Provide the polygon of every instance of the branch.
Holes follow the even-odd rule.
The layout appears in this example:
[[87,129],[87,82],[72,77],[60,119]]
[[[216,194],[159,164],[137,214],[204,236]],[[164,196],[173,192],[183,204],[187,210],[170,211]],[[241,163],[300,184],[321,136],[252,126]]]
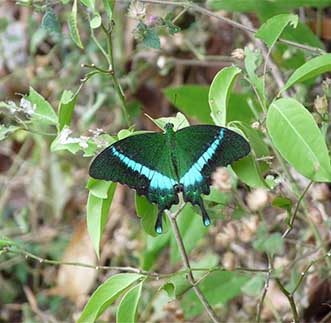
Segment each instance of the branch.
[[277,285],[288,300],[290,305],[293,316],[293,322],[295,323],[299,323],[300,319],[298,313],[295,302],[293,297],[293,293],[290,293],[282,284],[278,278],[275,279]]
[[296,218],[301,202],[303,199],[305,195],[313,183],[313,181],[310,181],[309,183],[302,193],[299,197],[297,202],[296,207],[291,217],[289,222],[289,226],[287,230],[286,230],[282,236],[284,238],[289,234],[293,227],[294,222]]
[[271,259],[270,259],[268,255],[267,254],[268,264],[268,272],[267,274],[265,283],[261,298],[261,299],[257,306],[257,314],[256,319],[257,323],[260,323],[261,319],[261,317],[264,301],[268,290],[271,277],[272,269]]
[[113,26],[112,26],[108,29],[102,24],[101,26],[107,38],[107,48],[109,59],[109,69],[111,72],[110,76],[111,75],[114,86],[116,92],[119,97],[121,104],[121,106],[125,120],[128,126],[132,125],[131,124],[130,118],[129,116],[127,107],[124,93],[117,77],[114,66],[115,66],[114,61],[113,49],[112,36],[112,30]]
[[[246,26],[231,19],[218,14],[193,3],[187,2],[179,2],[163,0],[139,0],[140,2],[145,3],[165,5],[173,5],[183,7],[217,19],[222,21],[234,27],[247,32],[252,33],[256,33],[257,29],[250,27]],[[295,42],[291,41],[281,38],[279,38],[278,41],[279,42],[308,51],[312,52],[316,54],[323,54],[327,52],[319,48],[314,47]]]
[[188,271],[188,273],[187,277],[196,295],[199,299],[201,303],[204,307],[211,320],[215,323],[218,323],[219,321],[217,318],[215,313],[202,293],[192,273],[192,271],[187,253],[180,232],[176,219],[177,214],[173,215],[169,212],[167,214],[170,221],[179,250],[183,261],[184,265]]

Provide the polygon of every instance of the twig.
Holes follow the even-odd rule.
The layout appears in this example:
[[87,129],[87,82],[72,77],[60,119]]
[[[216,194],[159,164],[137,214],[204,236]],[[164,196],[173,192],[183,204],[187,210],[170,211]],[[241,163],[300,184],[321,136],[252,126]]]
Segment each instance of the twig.
[[[282,77],[281,73],[278,68],[277,66],[270,57],[271,51],[271,49],[267,50],[265,46],[262,42],[262,41],[254,37],[251,33],[247,32],[248,35],[258,48],[260,49],[265,61],[263,71],[263,81],[265,84],[266,67],[268,66],[280,90],[283,88],[285,84]],[[245,26],[249,26],[251,28],[252,24],[248,17],[241,14],[240,19],[240,20]],[[285,96],[289,96],[288,92],[286,91],[282,91],[282,95]]]
[[268,263],[268,273],[267,273],[264,287],[261,298],[257,306],[257,314],[256,319],[257,323],[260,323],[261,319],[261,315],[265,298],[268,290],[271,277],[272,269],[272,263],[270,257],[269,259],[269,255],[267,255]]
[[114,86],[116,92],[119,97],[121,103],[121,107],[123,112],[124,117],[128,127],[129,127],[131,123],[130,120],[126,103],[125,96],[118,79],[116,73],[114,66],[115,66],[114,61],[113,49],[112,38],[112,28],[111,26],[109,30],[102,24],[101,26],[107,38],[107,47],[110,65],[109,63],[109,70],[113,72],[109,75],[111,75]]
[[[84,267],[93,269],[98,270],[108,270],[124,272],[129,272],[138,273],[146,276],[153,277],[157,279],[169,278],[173,276],[180,275],[188,273],[188,269],[186,269],[171,273],[167,274],[163,274],[155,272],[151,272],[128,266],[127,267],[115,266],[101,266],[89,264],[78,262],[66,262],[54,260],[43,258],[22,249],[13,248],[9,246],[6,246],[0,249],[0,254],[11,253],[19,256],[20,255],[28,259],[29,258],[38,261],[39,263],[43,263],[55,265],[66,265],[71,266]],[[227,271],[247,272],[256,273],[267,273],[269,269],[259,268],[237,267],[232,270],[227,269],[219,266],[216,266],[211,268],[197,267],[189,269],[194,272],[204,272]]]
[[305,195],[313,183],[313,181],[310,181],[309,183],[302,193],[299,197],[297,202],[296,207],[290,219],[287,230],[286,230],[282,236],[282,238],[285,238],[290,232],[293,228],[293,225],[297,215],[301,202],[303,199]]
[[294,323],[299,323],[300,319],[298,313],[295,302],[293,297],[293,293],[290,293],[282,284],[279,279],[280,278],[277,278],[275,279],[276,283],[284,295],[288,300],[290,305],[293,316],[293,319]]
[[[183,2],[179,1],[179,2],[164,0],[139,0],[140,2],[145,3],[165,5],[172,5],[184,7],[211,17],[213,17],[241,30],[251,33],[256,33],[257,29],[250,27],[246,26],[231,19],[218,14],[202,7],[196,4],[189,2]],[[312,52],[316,54],[323,54],[326,52],[319,48],[313,47],[299,43],[280,38],[279,37],[278,42],[279,42],[308,51]]]
[[187,277],[196,295],[205,309],[210,318],[214,323],[218,323],[219,321],[217,318],[215,313],[202,293],[193,276],[188,256],[185,248],[175,216],[174,216],[169,212],[167,214],[171,224],[174,234],[184,265],[188,271],[188,273]]

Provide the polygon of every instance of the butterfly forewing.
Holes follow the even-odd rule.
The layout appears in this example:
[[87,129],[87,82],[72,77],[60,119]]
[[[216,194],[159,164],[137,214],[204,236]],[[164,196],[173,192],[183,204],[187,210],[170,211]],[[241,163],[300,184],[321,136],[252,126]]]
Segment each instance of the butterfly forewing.
[[169,207],[177,201],[177,195],[173,189],[177,182],[174,169],[170,159],[170,152],[166,145],[166,140],[164,134],[160,133],[146,133],[128,137],[119,141],[107,148],[94,159],[90,167],[90,176],[94,178],[119,182],[137,190],[138,194],[145,195],[150,202],[156,203],[163,209]]

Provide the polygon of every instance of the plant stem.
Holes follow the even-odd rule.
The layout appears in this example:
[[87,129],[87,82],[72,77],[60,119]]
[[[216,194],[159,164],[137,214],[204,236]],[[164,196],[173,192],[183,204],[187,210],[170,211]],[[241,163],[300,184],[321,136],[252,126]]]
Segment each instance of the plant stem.
[[174,234],[184,265],[188,271],[188,273],[187,277],[196,295],[199,299],[201,303],[204,307],[211,320],[215,323],[218,323],[219,321],[217,318],[215,313],[206,299],[202,293],[193,276],[192,271],[187,253],[180,232],[176,219],[175,215],[174,217],[170,212],[167,214],[169,218]]
[[128,127],[130,127],[131,123],[126,103],[125,96],[118,79],[117,76],[115,69],[113,50],[112,37],[112,28],[111,26],[109,30],[103,25],[101,25],[102,29],[106,35],[107,39],[107,48],[109,60],[109,69],[110,73],[114,86],[116,92],[120,100],[123,114]]
[[260,302],[258,303],[257,310],[257,314],[256,319],[257,323],[260,323],[261,319],[261,315],[265,298],[268,290],[271,277],[272,269],[272,262],[269,256],[270,255],[267,255],[268,263],[268,272],[267,274],[265,283],[261,298]]
[[293,294],[288,291],[282,284],[279,279],[280,278],[277,278],[275,279],[276,283],[284,295],[285,295],[289,302],[293,316],[293,322],[295,323],[299,323],[300,320],[296,306],[293,296]]
[[[172,5],[184,7],[208,16],[213,17],[241,30],[243,30],[252,33],[256,33],[257,29],[246,26],[231,19],[218,14],[202,7],[196,4],[189,2],[183,2],[185,1],[180,2],[164,0],[139,0],[140,2],[145,3],[165,5]],[[325,54],[325,51],[319,48],[314,47],[287,40],[280,38],[279,37],[278,42],[279,42],[308,51],[312,52],[316,54]]]
[[301,202],[309,189],[313,183],[313,181],[310,181],[309,183],[302,193],[299,197],[297,202],[296,207],[291,217],[289,222],[289,226],[287,230],[286,230],[282,236],[284,238],[289,234],[293,227],[294,222],[296,218]]

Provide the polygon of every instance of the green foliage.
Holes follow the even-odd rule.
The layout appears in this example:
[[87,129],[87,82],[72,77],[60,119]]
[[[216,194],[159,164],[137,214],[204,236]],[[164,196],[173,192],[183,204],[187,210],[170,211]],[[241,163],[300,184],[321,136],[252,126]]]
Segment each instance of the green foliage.
[[[144,276],[136,274],[118,274],[111,277],[97,288],[90,298],[77,322],[92,322],[96,321],[101,314],[107,309],[114,300],[136,282],[138,282]],[[129,300],[131,303],[130,305],[134,307],[133,303],[135,299],[130,296]],[[121,313],[121,317],[123,317],[123,313]],[[123,304],[126,306],[128,304]]]
[[291,25],[294,28],[296,28],[298,21],[298,16],[291,14],[281,14],[283,15],[278,15],[271,18],[264,23],[255,34],[256,37],[262,39],[267,45],[271,49],[274,45],[280,36],[287,25]]
[[[67,241],[57,237],[51,241],[53,249],[29,242],[29,231],[39,222],[47,228],[49,224],[71,217],[71,204],[78,204],[72,193],[81,183],[80,174],[87,176],[88,160],[82,157],[92,157],[103,148],[138,131],[143,126],[140,118],[143,108],[154,116],[160,111],[166,111],[160,103],[155,110],[149,111],[149,101],[141,98],[141,89],[172,85],[163,89],[163,94],[178,112],[174,117],[149,119],[161,129],[170,121],[179,129],[190,125],[192,119],[198,122],[230,127],[248,139],[251,147],[250,155],[232,164],[227,171],[228,177],[215,178],[210,195],[202,197],[215,225],[226,219],[212,230],[203,226],[197,206],[186,205],[176,219],[186,253],[198,260],[190,263],[199,287],[210,306],[225,307],[229,301],[243,294],[252,299],[260,297],[268,274],[252,270],[245,275],[236,267],[229,271],[219,268],[225,253],[243,249],[254,254],[254,260],[265,263],[265,253],[273,266],[273,256],[288,257],[293,265],[289,274],[282,267],[270,270],[270,279],[278,278],[285,281],[288,290],[296,294],[305,277],[301,273],[304,264],[311,263],[302,257],[298,266],[296,257],[289,253],[282,233],[292,216],[301,215],[294,219],[293,234],[299,240],[294,254],[301,256],[300,241],[312,234],[321,253],[327,254],[320,242],[329,223],[318,223],[319,230],[304,229],[306,220],[313,229],[317,225],[310,211],[311,198],[300,197],[301,183],[296,172],[314,182],[331,182],[329,115],[312,106],[321,76],[331,70],[331,54],[316,55],[324,45],[317,35],[289,10],[310,6],[322,8],[330,5],[330,0],[279,0],[275,1],[263,0],[209,0],[208,4],[212,9],[236,12],[255,12],[261,25],[254,36],[266,44],[273,60],[286,81],[283,89],[275,86],[272,72],[260,51],[245,47],[243,63],[220,69],[209,85],[204,83],[213,71],[208,67],[184,67],[182,75],[175,58],[184,58],[197,65],[211,62],[210,49],[204,42],[215,40],[206,32],[212,30],[195,15],[193,24],[184,24],[196,7],[194,3],[189,11],[174,11],[161,16],[154,16],[145,11],[136,17],[135,39],[145,46],[138,46],[126,57],[124,42],[126,15],[119,17],[113,0],[62,0],[55,6],[22,0],[21,4],[31,7],[40,19],[36,22],[30,16],[27,36],[30,40],[25,59],[32,65],[22,67],[19,62],[12,75],[24,72],[23,94],[31,82],[29,93],[19,101],[0,101],[0,129],[1,151],[12,150],[8,179],[0,189],[1,218],[5,231],[15,235],[0,238],[0,254],[5,277],[14,271],[15,280],[5,280],[0,299],[2,303],[16,303],[22,296],[18,291],[22,285],[29,286],[32,280],[36,288],[48,288],[38,277],[38,266],[31,267],[32,261],[10,264],[10,257],[16,254],[23,256],[22,248],[51,259],[62,259],[63,248],[53,248]],[[183,310],[186,321],[206,320],[203,307],[187,278],[187,269],[178,267],[183,259],[168,218],[164,213],[164,234],[156,235],[154,225],[158,209],[144,197],[136,195],[134,207],[128,207],[130,213],[134,209],[141,222],[124,239],[132,239],[140,248],[122,246],[127,254],[104,259],[100,255],[101,243],[117,184],[90,178],[87,183],[87,205],[79,213],[82,217],[86,211],[88,233],[97,256],[112,266],[133,266],[149,272],[114,274],[96,289],[82,311],[79,322],[95,322],[110,307],[111,318],[121,323],[152,319],[151,313],[154,308],[156,321],[161,321],[166,316],[158,318],[157,306],[175,299]],[[259,222],[256,229],[249,223],[250,236],[244,240],[242,226],[254,217],[246,196],[254,194],[256,187],[268,192],[267,210],[259,207]],[[59,313],[66,320],[62,299],[37,296],[38,307]],[[278,42],[279,37],[315,47],[312,58],[308,52]],[[29,194],[16,193],[18,184],[24,186],[26,181],[20,172],[30,166]],[[25,203],[18,213],[16,203],[7,203],[7,193],[12,191]],[[5,36],[11,26],[9,17],[0,20],[0,36]],[[228,222],[238,221],[234,238],[229,238]],[[250,262],[239,254],[234,254],[239,267]],[[8,66],[1,53],[11,47],[0,46],[0,65]],[[217,185],[230,182],[228,192],[219,191]],[[168,37],[170,46],[162,49],[160,37]],[[22,321],[36,320],[32,313],[22,314]],[[157,67],[149,56],[149,49],[155,49]],[[65,37],[64,21],[68,22],[71,40]],[[128,113],[132,121],[124,125],[123,110]],[[179,85],[173,75],[182,76],[182,81],[192,83]],[[331,265],[326,260],[322,267],[325,275]],[[44,66],[39,66],[34,56],[45,59]],[[34,209],[28,205],[25,199],[35,200]],[[286,220],[279,220],[279,212],[287,213]],[[164,57],[168,60],[165,69],[159,63]],[[129,230],[138,221],[128,221]],[[177,205],[169,211],[173,214],[179,210]],[[42,218],[35,219],[35,212],[42,214]],[[199,84],[192,84],[198,75]],[[237,47],[244,46],[239,38]],[[288,167],[295,176],[289,176]],[[217,244],[217,253],[211,249]],[[167,275],[158,277],[154,272]],[[8,87],[4,77],[4,90]],[[114,231],[123,228],[118,224]],[[179,37],[171,38],[180,31]],[[107,63],[103,67],[99,60]]]
[[236,67],[228,67],[222,69],[214,78],[209,90],[209,96],[208,96],[211,113],[211,116],[215,124],[221,126],[226,126],[228,104],[230,95],[236,79],[242,70]]
[[208,97],[209,89],[207,86],[187,85],[183,85],[175,88],[169,87],[164,89],[164,93],[167,98],[175,107],[188,116],[197,120],[203,123],[211,123],[210,110],[208,102]]
[[269,108],[266,122],[268,131],[272,139],[274,145],[285,159],[300,173],[310,179],[316,181],[331,181],[331,170],[329,153],[324,139],[313,117],[304,106],[294,99],[285,98],[274,101]]
[[74,42],[79,48],[83,49],[84,47],[81,40],[78,27],[77,18],[77,0],[73,0],[73,5],[71,13],[68,18],[68,23],[71,37]]
[[101,238],[108,218],[111,204],[116,187],[116,183],[102,181],[90,179],[88,185],[90,191],[87,203],[87,225],[88,231],[93,243],[94,248],[98,256],[99,256]]
[[140,299],[143,283],[144,282],[140,282],[140,283],[133,287],[124,294],[126,295],[123,296],[118,308],[116,315],[116,322],[121,323],[132,322],[136,322],[136,315],[138,303]]
[[326,72],[331,71],[331,54],[323,54],[325,55],[318,56],[310,60],[298,68],[291,76],[287,81],[283,89],[284,90],[288,89],[296,83],[305,81],[320,75]]

